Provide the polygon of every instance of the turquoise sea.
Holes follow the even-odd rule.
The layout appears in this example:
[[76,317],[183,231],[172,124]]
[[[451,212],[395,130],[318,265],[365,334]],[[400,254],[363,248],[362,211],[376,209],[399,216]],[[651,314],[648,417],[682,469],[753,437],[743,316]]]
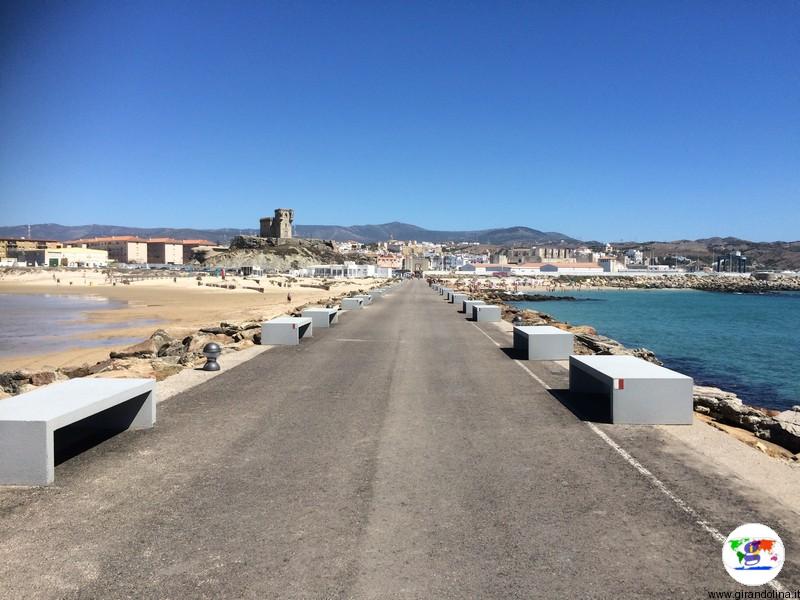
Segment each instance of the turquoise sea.
[[514,305],[547,313],[562,321],[593,326],[598,332],[631,347],[645,347],[653,351],[668,367],[692,376],[697,384],[715,386],[737,393],[746,403],[764,407],[784,409],[800,402],[800,293],[793,292],[764,295],[718,293],[689,290],[611,290],[555,293],[576,297],[578,301],[519,302]]

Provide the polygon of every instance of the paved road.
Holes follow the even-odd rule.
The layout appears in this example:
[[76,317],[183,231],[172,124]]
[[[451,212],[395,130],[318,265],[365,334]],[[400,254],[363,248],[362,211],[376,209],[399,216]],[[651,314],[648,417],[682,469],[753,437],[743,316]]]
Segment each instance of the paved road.
[[[471,324],[420,282],[415,280],[363,311],[344,314],[339,325],[296,347],[276,348],[159,406],[159,422],[155,430],[122,434],[56,467],[56,484],[48,488],[0,489],[0,597],[5,598],[221,598],[372,598],[707,597],[707,591],[738,589],[720,565],[720,544],[556,398],[486,337],[508,344],[496,326]],[[760,519],[796,533],[789,515],[759,504],[756,495],[695,468],[676,455],[659,452],[660,434],[651,428],[603,426],[606,431],[725,534],[743,522]],[[533,366],[531,371],[553,388],[565,387],[565,372],[551,362]],[[791,589],[800,588],[797,556],[790,556],[780,580]],[[799,553],[795,537],[786,544]]]

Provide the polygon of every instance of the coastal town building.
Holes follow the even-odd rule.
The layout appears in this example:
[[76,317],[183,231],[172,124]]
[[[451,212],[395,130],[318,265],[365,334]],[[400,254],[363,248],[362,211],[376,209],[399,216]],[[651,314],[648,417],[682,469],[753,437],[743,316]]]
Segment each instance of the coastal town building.
[[95,249],[106,250],[108,253],[108,259],[115,262],[133,264],[146,264],[148,261],[148,254],[147,241],[143,239],[133,236],[107,236],[75,240],[68,243],[69,245]]
[[618,272],[618,263],[615,257],[601,257],[597,259],[597,264],[601,266],[604,272]]
[[314,265],[299,269],[295,269],[290,272],[292,276],[299,277],[338,278],[355,278],[376,277],[389,278],[393,276],[393,269],[370,264],[358,264],[347,261],[343,264]]
[[384,254],[376,257],[376,265],[379,267],[390,268],[396,270],[402,269],[403,257],[393,254]]
[[96,249],[80,247],[64,247],[60,248],[52,248],[41,251],[42,255],[41,265],[51,267],[70,267],[93,268],[100,268],[107,267],[109,260],[107,251]]
[[63,246],[62,242],[55,240],[16,238],[0,238],[0,259],[10,258],[24,260],[26,252],[56,248]]
[[274,217],[265,217],[260,219],[260,237],[284,239],[292,239],[292,229],[294,218],[294,209],[279,208],[274,210]]
[[213,247],[217,246],[216,242],[200,239],[191,239],[189,240],[182,240],[183,264],[187,264],[194,260],[196,248],[204,248]]
[[423,272],[429,270],[431,265],[430,260],[423,256],[407,256],[403,258],[403,270],[411,272]]
[[743,273],[748,271],[748,266],[747,257],[742,255],[741,251],[736,251],[715,257],[713,264],[714,271],[721,272],[726,272]]
[[181,240],[181,244],[183,245],[183,264],[191,263],[194,258],[194,253],[196,248],[207,247],[213,247],[217,245],[217,243],[210,240]]
[[166,238],[155,238],[147,240],[147,262],[153,264],[183,264],[184,260],[184,245],[182,241]]
[[461,271],[478,275],[506,274],[511,275],[563,274],[581,275],[596,274],[604,272],[604,267],[596,263],[556,262],[554,263],[540,263],[504,264],[493,263],[477,264],[467,264],[462,267]]
[[130,264],[141,264],[178,265],[185,264],[193,260],[195,249],[199,247],[213,247],[217,244],[212,241],[199,239],[187,240],[181,240],[169,238],[155,238],[145,239],[132,236],[108,236],[75,240],[66,243],[71,246],[102,250],[108,252],[108,261]]

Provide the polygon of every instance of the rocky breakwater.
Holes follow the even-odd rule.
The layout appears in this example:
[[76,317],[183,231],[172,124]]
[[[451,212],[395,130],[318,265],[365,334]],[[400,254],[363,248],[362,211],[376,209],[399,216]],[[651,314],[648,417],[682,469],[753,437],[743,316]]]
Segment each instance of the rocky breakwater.
[[[716,422],[750,432],[755,438],[773,443],[793,454],[795,460],[800,460],[800,406],[795,406],[790,410],[781,412],[754,407],[746,404],[735,394],[714,387],[694,386],[693,396],[694,410]],[[501,290],[487,290],[471,293],[473,297],[502,306],[504,320],[523,325],[551,325],[574,333],[576,354],[625,355],[635,356],[659,365],[663,364],[654,353],[646,348],[628,348],[613,339],[598,334],[594,328],[584,325],[575,326],[558,321],[550,315],[527,309],[520,309],[505,303],[510,300],[520,301],[520,297]],[[762,448],[754,443],[754,447]]]
[[711,275],[688,274],[667,274],[650,276],[636,275],[593,277],[559,277],[557,281],[566,282],[572,286],[607,287],[630,289],[692,289],[704,291],[735,293],[770,293],[788,291],[800,291],[800,276],[778,275],[769,279],[764,279],[756,277],[742,277]]

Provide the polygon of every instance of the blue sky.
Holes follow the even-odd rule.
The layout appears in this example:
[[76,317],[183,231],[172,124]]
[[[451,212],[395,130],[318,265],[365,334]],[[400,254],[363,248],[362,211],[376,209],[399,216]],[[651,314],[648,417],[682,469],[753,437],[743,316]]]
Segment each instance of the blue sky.
[[0,225],[51,222],[66,224],[100,223],[137,226],[252,227],[277,206],[295,207],[298,223],[344,225],[403,221],[434,229],[468,229],[522,225],[588,239],[669,239],[732,235],[758,240],[800,239],[800,3],[793,1],[635,2],[88,2],[4,2],[0,8]]

